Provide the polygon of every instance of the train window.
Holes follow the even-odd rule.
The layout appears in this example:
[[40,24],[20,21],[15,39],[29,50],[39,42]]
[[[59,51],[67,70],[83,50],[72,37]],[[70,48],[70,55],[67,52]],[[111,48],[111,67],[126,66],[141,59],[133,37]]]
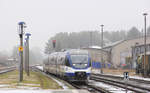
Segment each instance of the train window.
[[53,65],[55,64],[55,60],[53,56],[51,59],[52,66]]
[[66,56],[65,63],[65,65],[68,66],[70,66],[69,60]]
[[56,63],[61,64],[61,56],[60,58],[59,56],[58,61],[58,62]]
[[62,59],[61,63],[63,66],[65,63],[65,57],[63,57],[63,61]]
[[54,60],[53,56],[51,59],[51,62],[55,61]]
[[61,57],[60,60],[60,64],[64,63],[63,62],[63,57]]
[[52,64],[51,57],[52,59],[51,55],[48,60],[49,64]]
[[63,61],[63,58],[61,56],[61,61]]
[[61,62],[61,60],[59,56],[58,59],[57,64],[60,64]]
[[54,62],[56,63],[57,62],[57,58],[55,56],[54,58]]

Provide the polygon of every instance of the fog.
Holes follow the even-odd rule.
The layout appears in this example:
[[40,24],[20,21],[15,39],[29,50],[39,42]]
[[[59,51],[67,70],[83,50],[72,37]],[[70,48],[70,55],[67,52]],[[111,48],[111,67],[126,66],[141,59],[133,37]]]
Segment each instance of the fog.
[[[150,1],[148,0],[0,0],[0,33],[1,31],[0,38],[0,51],[4,50],[10,53],[13,47],[19,44],[19,37],[17,31],[17,26],[18,22],[22,21],[26,22],[27,26],[26,32],[30,32],[32,35],[30,41],[30,45],[31,49],[35,47],[39,47],[43,52],[45,46],[45,42],[51,37],[60,32],[77,32],[85,30],[99,30],[100,26],[98,25],[104,24],[104,30],[109,30],[109,31],[125,29],[129,29],[135,25],[138,29],[142,29],[143,25],[143,18],[142,13],[147,12],[150,14]],[[148,21],[150,18],[148,15]],[[149,21],[148,22],[149,25]]]

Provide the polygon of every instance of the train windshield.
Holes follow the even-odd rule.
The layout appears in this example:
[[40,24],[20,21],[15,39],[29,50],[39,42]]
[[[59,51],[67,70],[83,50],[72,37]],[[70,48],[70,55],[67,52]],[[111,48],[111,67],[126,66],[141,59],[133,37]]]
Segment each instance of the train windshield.
[[88,62],[88,55],[71,55],[72,64],[87,64]]

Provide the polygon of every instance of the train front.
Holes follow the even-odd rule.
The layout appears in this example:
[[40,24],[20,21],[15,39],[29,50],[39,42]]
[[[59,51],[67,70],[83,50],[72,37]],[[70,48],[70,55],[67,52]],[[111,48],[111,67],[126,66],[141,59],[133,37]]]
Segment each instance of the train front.
[[68,53],[67,57],[66,57],[68,61],[66,62],[68,62],[70,66],[66,69],[66,74],[67,78],[71,81],[84,81],[82,82],[88,81],[91,73],[91,58],[89,56],[87,51],[76,51]]

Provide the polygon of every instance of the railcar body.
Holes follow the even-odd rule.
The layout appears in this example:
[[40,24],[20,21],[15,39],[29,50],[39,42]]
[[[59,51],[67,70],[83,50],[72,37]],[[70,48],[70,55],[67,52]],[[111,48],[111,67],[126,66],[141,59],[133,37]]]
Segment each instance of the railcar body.
[[[150,55],[146,55],[146,59],[144,64],[144,55],[143,54],[139,56],[138,55],[137,60],[136,73],[140,74],[138,73],[140,73],[144,74],[144,70],[146,71],[146,75],[149,75],[150,73]],[[143,68],[145,67],[145,69]],[[145,66],[144,66],[144,65],[145,65]]]
[[89,56],[88,51],[84,50],[76,49],[72,49],[74,50],[70,50],[63,52],[57,52],[50,54],[48,58],[44,61],[44,65],[43,65],[45,73],[46,72],[51,73],[59,76],[68,80],[69,81],[88,81],[89,78],[91,73],[91,58]]

